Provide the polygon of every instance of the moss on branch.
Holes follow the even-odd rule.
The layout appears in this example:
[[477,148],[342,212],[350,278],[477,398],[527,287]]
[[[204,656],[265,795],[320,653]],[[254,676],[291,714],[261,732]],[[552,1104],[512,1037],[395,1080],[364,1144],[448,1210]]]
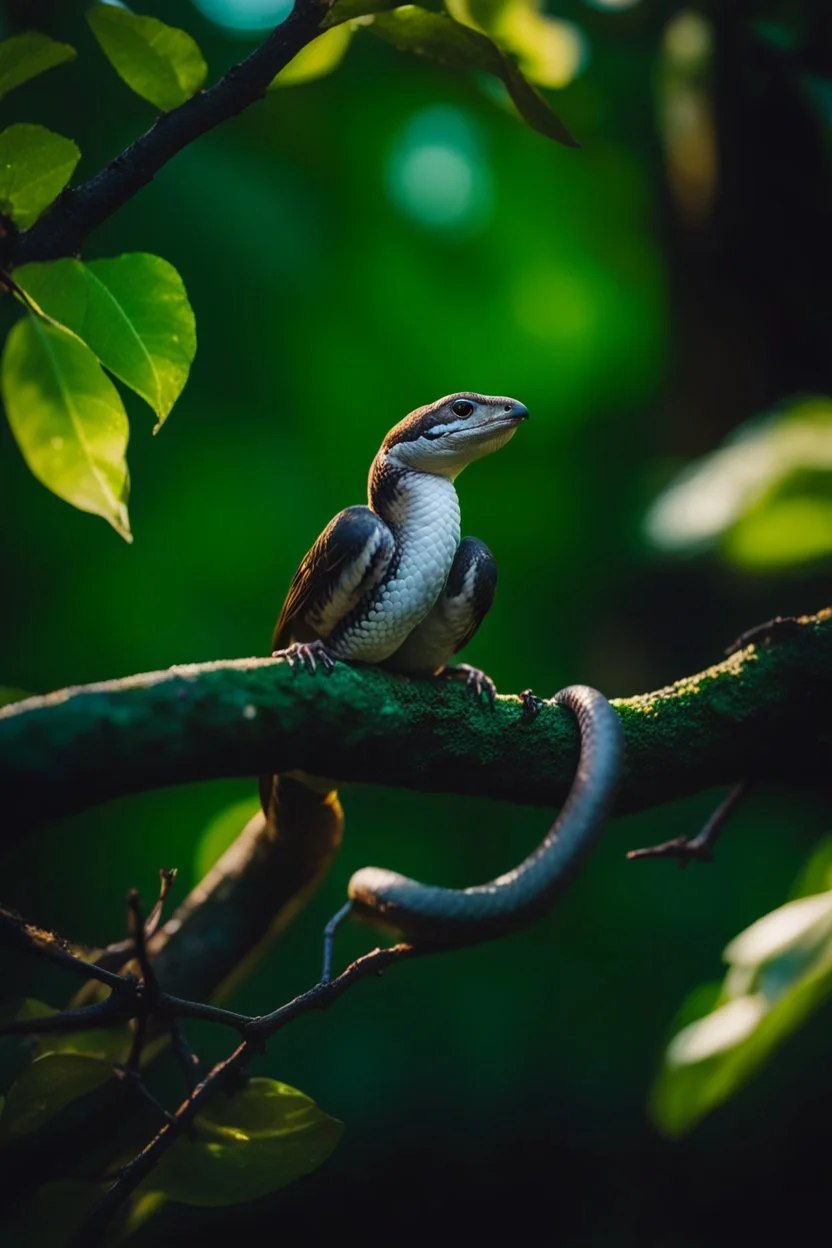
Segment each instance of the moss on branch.
[[[564,798],[574,773],[578,744],[575,725],[567,712],[547,704],[533,721],[523,717],[517,696],[500,697],[493,711],[450,681],[401,678],[375,669],[338,664],[332,674],[312,675],[273,659],[245,659],[188,666],[70,689],[23,701],[0,710],[0,793],[6,840],[43,818],[66,814],[117,796],[190,781],[300,769],[349,781],[374,782],[415,789],[482,795],[518,803],[556,805]],[[615,701],[626,734],[627,760],[616,809],[629,812],[744,776],[815,776],[828,764],[827,701],[832,689],[832,609],[760,638],[720,663],[658,691]]]

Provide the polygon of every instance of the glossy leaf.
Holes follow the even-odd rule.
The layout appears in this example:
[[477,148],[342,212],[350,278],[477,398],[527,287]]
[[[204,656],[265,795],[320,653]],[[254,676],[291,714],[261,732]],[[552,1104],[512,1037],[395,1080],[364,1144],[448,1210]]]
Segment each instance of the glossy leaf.
[[295,1089],[271,1079],[253,1078],[233,1098],[217,1097],[196,1120],[196,1142],[181,1138],[172,1146],[145,1185],[177,1201],[195,1205],[225,1205],[251,1201],[281,1188],[315,1169],[329,1157],[340,1139],[344,1125],[322,1112],[314,1102]]
[[26,31],[0,41],[0,99],[10,91],[55,66],[72,60],[78,55],[71,45],[58,42],[38,31]]
[[198,45],[187,32],[167,25],[153,17],[139,15],[112,5],[98,4],[88,11],[87,18],[97,41],[120,77],[136,93],[163,111],[168,111],[185,102],[201,88],[207,75],[207,66]]
[[504,50],[514,56],[525,76],[539,85],[550,88],[563,88],[577,75],[583,59],[583,41],[577,28],[573,24],[543,14],[536,0],[446,0],[446,8],[457,21],[486,33]]
[[741,1089],[793,1031],[832,994],[832,891],[797,899],[762,917],[731,942],[724,952],[730,968],[714,1002],[712,997],[698,1013],[692,1010],[670,1043],[651,1097],[651,1109],[656,1123],[667,1135],[680,1135],[691,1129],[698,1121]]
[[80,151],[74,142],[39,125],[15,124],[0,133],[0,212],[9,217],[22,229],[28,228],[68,183],[80,158]]
[[100,1086],[113,1076],[112,1069],[105,1063],[84,1055],[69,1053],[47,1053],[28,1064],[9,1089],[3,1115],[0,1121],[0,1145],[36,1131],[73,1101]]
[[162,258],[142,253],[135,253],[87,263],[72,259],[23,266],[15,271],[16,282],[44,313],[72,331],[93,351],[102,364],[146,400],[156,413],[160,427],[184,387],[196,349],[195,318],[182,280],[175,268]]
[[577,146],[576,142],[545,100],[525,78],[519,67],[510,59],[484,34],[458,22],[448,15],[433,13],[412,4],[374,15],[367,28],[400,50],[409,51],[428,58],[450,68],[489,72],[502,80],[514,105],[527,125],[548,137],[567,146]]
[[233,803],[222,810],[207,824],[198,840],[194,860],[195,875],[198,880],[202,879],[237,838],[244,827],[255,813],[260,809],[260,802],[255,798],[246,798]]
[[128,422],[121,399],[90,350],[71,333],[28,315],[13,327],[7,339],[0,367],[0,387],[10,425],[20,448],[34,475],[49,489],[78,508],[104,517],[127,541],[131,540],[127,510],[128,476],[125,454],[128,438]]
[[300,85],[327,75],[335,70],[343,60],[352,37],[352,30],[347,25],[340,25],[326,31],[301,50],[273,80],[269,89]]

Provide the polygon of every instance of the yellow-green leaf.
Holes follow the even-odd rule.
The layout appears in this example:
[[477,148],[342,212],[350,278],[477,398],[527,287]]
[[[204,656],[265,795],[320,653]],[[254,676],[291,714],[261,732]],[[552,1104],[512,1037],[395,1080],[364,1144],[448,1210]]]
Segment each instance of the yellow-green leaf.
[[301,50],[273,80],[269,89],[299,85],[322,77],[332,72],[339,66],[345,55],[352,37],[352,30],[347,25],[339,25],[334,28],[326,31]]
[[584,53],[583,41],[578,28],[571,23],[550,17],[540,11],[540,0],[446,0],[446,8],[457,21],[482,31],[494,39],[500,48],[514,55],[525,77],[546,88],[562,88],[572,80],[580,69]]
[[0,386],[9,422],[22,453],[35,476],[52,491],[81,510],[104,516],[127,541],[131,540],[127,511],[128,477],[125,455],[129,432],[126,414],[117,390],[103,372],[91,351],[73,334],[28,315],[10,330],[0,366]]
[[162,258],[142,253],[135,253],[87,263],[72,259],[27,265],[15,270],[15,281],[46,315],[72,331],[94,352],[100,363],[147,401],[158,417],[157,429],[161,426],[186,383],[196,348],[195,318],[182,280],[175,268]]
[[185,102],[203,86],[207,72],[207,65],[195,40],[185,31],[168,25],[152,17],[137,15],[125,9],[106,4],[97,4],[88,11],[87,18],[96,39],[118,74],[133,91],[163,111],[168,111]]
[[217,1097],[195,1121],[196,1141],[180,1139],[170,1148],[145,1185],[146,1189],[163,1192],[169,1198],[192,1205],[217,1206],[247,1202],[275,1191],[317,1168],[335,1149],[343,1130],[343,1124],[322,1112],[314,1102],[298,1090],[271,1079],[253,1077],[234,1097]]
[[13,89],[55,66],[74,59],[77,55],[75,49],[70,45],[56,41],[38,31],[25,31],[0,42],[0,98]]
[[400,50],[409,51],[426,57],[450,68],[485,71],[502,80],[512,101],[523,119],[531,128],[562,144],[574,147],[579,145],[542,96],[525,78],[519,67],[501,51],[488,36],[456,21],[447,14],[434,13],[415,5],[405,5],[390,11],[375,14],[367,28]]
[[74,142],[41,126],[22,123],[10,126],[0,134],[0,212],[9,217],[21,228],[28,228],[68,183],[80,158],[80,151]]

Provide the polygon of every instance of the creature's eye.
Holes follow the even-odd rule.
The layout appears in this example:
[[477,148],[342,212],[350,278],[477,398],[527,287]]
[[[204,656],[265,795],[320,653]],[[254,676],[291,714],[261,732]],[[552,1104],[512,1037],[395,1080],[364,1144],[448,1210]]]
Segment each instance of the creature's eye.
[[464,418],[469,416],[473,412],[474,408],[473,404],[469,401],[462,399],[457,399],[452,405],[452,412],[459,417]]

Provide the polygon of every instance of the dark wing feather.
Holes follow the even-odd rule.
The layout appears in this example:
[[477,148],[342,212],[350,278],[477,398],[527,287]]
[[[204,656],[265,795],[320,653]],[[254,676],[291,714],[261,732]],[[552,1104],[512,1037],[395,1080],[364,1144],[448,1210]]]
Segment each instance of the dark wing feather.
[[477,566],[470,603],[470,615],[466,630],[455,639],[454,654],[460,652],[472,639],[491,607],[495,596],[497,581],[497,564],[489,548],[479,539],[467,537],[462,540],[443,594],[448,598],[455,598],[461,593],[467,575],[473,563]]
[[[367,506],[353,506],[339,513],[329,524],[302,561],[291,583],[273,636],[272,650],[283,648],[293,641],[309,641],[328,634],[339,620],[349,613],[381,580],[391,560],[395,544],[392,532],[380,517]],[[325,632],[320,631],[314,619],[325,614],[327,621]]]

